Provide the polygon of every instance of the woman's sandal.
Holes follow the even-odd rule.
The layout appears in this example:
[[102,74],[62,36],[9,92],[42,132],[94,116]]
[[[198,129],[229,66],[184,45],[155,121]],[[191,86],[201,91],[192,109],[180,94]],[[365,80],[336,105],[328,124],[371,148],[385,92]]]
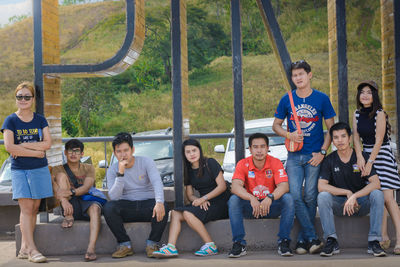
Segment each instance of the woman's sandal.
[[47,258],[40,253],[36,253],[38,254],[30,255],[28,257],[29,261],[35,263],[42,263],[47,261]]
[[380,241],[380,244],[383,250],[384,248],[385,252],[387,250],[390,248],[391,241],[389,238],[388,240]]
[[393,253],[396,255],[400,255],[400,245],[396,245],[394,248]]
[[61,227],[65,229],[66,228],[71,228],[73,226],[74,220],[73,218],[64,218],[62,224],[61,222]]
[[19,251],[18,255],[17,256],[18,259],[28,259],[29,257],[28,253],[27,252]]
[[95,261],[97,258],[96,254],[93,252],[86,252],[85,257],[84,256],[85,261]]

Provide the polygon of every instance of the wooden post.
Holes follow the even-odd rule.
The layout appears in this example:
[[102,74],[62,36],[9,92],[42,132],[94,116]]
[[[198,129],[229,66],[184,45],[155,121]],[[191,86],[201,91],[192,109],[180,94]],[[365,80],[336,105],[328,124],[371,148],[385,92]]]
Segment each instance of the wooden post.
[[393,0],[381,0],[381,36],[382,58],[382,101],[383,107],[389,117],[389,121],[392,127],[392,137],[395,137],[398,130],[397,127],[396,98],[396,86],[395,63],[395,52],[394,39],[395,35],[394,26],[394,13]]

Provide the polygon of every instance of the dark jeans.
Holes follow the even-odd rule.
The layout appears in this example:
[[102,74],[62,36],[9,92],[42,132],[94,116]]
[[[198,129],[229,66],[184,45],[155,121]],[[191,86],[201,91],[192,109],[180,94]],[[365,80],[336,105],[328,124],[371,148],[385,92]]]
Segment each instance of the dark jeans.
[[149,200],[136,201],[122,200],[108,201],[104,207],[104,216],[107,224],[119,243],[130,241],[123,224],[125,222],[151,222],[151,231],[148,240],[159,242],[162,236],[164,230],[167,224],[168,216],[168,208],[165,202],[164,204],[165,210],[165,215],[161,221],[158,223],[156,217],[152,218],[153,210],[155,203],[155,199],[147,199]]

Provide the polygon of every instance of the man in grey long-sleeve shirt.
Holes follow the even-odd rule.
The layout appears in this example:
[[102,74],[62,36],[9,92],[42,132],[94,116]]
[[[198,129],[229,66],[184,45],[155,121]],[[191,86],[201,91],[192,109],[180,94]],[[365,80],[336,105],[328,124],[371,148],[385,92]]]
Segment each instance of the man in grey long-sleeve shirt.
[[112,142],[114,153],[118,160],[118,162],[112,165],[107,173],[107,185],[109,189],[109,196],[111,200],[104,206],[104,216],[109,227],[116,238],[119,245],[118,249],[112,255],[113,258],[122,258],[133,254],[132,246],[123,224],[125,222],[151,222],[152,228],[147,243],[146,250],[147,256],[152,257],[152,252],[158,249],[158,243],[160,240],[167,223],[168,216],[166,215],[167,207],[164,202],[163,187],[160,175],[153,160],[146,157],[133,156],[134,150],[132,136],[128,133],[118,133]]

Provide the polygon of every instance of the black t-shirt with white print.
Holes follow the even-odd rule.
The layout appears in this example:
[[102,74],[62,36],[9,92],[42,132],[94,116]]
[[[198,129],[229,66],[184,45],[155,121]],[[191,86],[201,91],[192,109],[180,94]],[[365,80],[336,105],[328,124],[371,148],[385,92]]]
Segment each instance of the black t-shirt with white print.
[[[357,164],[357,158],[355,152],[353,148],[353,152],[349,161],[350,162],[345,163],[341,160],[336,150],[328,155],[323,161],[321,166],[320,175],[319,179],[324,179],[329,181],[329,184],[338,188],[350,190],[354,193],[360,190],[366,186],[370,177],[376,174],[375,168],[373,166],[369,175],[362,177],[361,172]],[[366,153],[362,152],[363,156],[366,163],[369,157]]]

